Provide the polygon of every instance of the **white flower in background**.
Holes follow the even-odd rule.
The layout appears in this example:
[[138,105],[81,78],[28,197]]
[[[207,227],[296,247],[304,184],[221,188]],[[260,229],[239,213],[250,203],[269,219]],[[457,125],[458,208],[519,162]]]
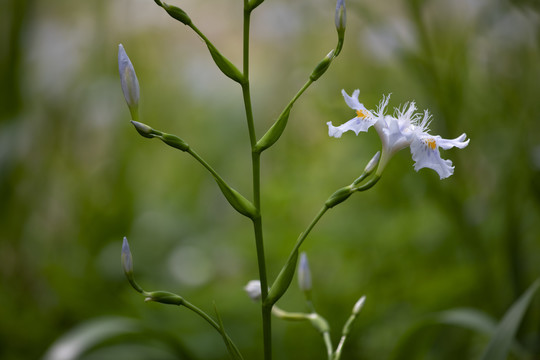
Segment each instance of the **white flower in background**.
[[259,301],[261,298],[261,284],[259,280],[252,280],[248,282],[248,283],[244,288],[244,289],[250,298],[254,301]]
[[342,133],[350,130],[356,133],[365,132],[372,126],[374,126],[382,142],[382,155],[376,175],[380,175],[391,157],[398,151],[407,147],[411,148],[412,157],[415,162],[414,167],[416,171],[426,167],[435,170],[439,175],[441,179],[447,178],[453,174],[454,168],[450,160],[445,160],[440,157],[439,148],[447,150],[453,147],[463,148],[467,146],[469,142],[465,133],[455,139],[444,139],[437,135],[430,135],[428,127],[432,117],[426,109],[422,115],[416,112],[417,108],[414,102],[408,103],[395,111],[395,117],[384,114],[390,95],[383,97],[376,111],[368,111],[358,100],[359,90],[355,90],[352,96],[348,96],[344,90],[341,90],[347,105],[357,111],[357,117],[338,127],[333,127],[331,121],[327,123],[329,130],[329,135],[337,138],[341,137]]

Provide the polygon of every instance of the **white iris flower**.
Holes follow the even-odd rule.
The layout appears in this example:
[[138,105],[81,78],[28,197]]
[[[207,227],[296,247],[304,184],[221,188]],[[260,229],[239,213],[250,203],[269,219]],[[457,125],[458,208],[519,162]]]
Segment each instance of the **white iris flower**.
[[408,103],[395,111],[395,116],[385,115],[385,109],[388,104],[390,95],[383,97],[376,111],[367,110],[358,100],[359,90],[355,90],[350,97],[343,89],[342,91],[345,101],[349,107],[356,111],[358,116],[337,127],[333,126],[331,122],[327,122],[330,136],[338,138],[346,131],[354,131],[358,136],[358,132],[366,132],[373,125],[382,141],[382,155],[376,175],[380,175],[391,157],[398,151],[406,147],[410,147],[413,160],[415,161],[414,168],[417,171],[423,168],[430,168],[436,171],[442,180],[454,174],[454,167],[450,160],[445,160],[440,157],[439,148],[446,150],[454,147],[465,148],[469,143],[465,133],[454,139],[444,139],[437,135],[430,135],[428,127],[432,117],[426,109],[423,114],[416,112],[417,108],[414,102]]

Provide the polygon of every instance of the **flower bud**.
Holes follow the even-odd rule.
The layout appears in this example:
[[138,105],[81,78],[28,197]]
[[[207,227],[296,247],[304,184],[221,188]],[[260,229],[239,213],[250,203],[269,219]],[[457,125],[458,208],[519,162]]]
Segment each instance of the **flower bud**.
[[379,161],[380,157],[380,151],[378,151],[367,164],[364,170],[365,173],[368,174],[372,173],[375,169]]
[[175,135],[163,133],[161,137],[160,137],[163,142],[170,146],[178,149],[185,152],[185,151],[189,150],[189,145],[184,141]]
[[121,260],[123,269],[126,276],[129,282],[134,289],[140,293],[144,290],[134,281],[133,272],[133,263],[129,245],[126,237],[124,237],[123,242],[121,256]]
[[138,120],[138,114],[139,96],[140,96],[138,79],[132,64],[121,43],[119,44],[118,59],[118,63],[122,90],[133,120]]
[[122,253],[121,258],[124,271],[126,275],[131,275],[133,272],[133,266],[132,257],[127,239],[126,237],[123,238]]
[[328,208],[331,208],[339,204],[347,199],[354,191],[351,186],[347,186],[338,190],[332,194],[325,204]]
[[334,57],[334,50],[331,50],[326,56],[315,68],[310,76],[311,81],[316,81],[321,76],[324,74],[330,65]]
[[161,303],[165,304],[176,305],[183,305],[184,303],[184,299],[180,296],[173,293],[168,292],[164,291],[155,291],[153,292],[147,293],[146,296],[145,301],[152,301]]
[[340,52],[343,46],[344,41],[344,37],[346,25],[346,15],[345,0],[337,0],[336,6],[335,17],[335,24],[338,35],[338,43],[336,47],[335,56],[339,55]]
[[365,302],[366,296],[362,296],[355,304],[352,311],[352,314],[356,316],[361,310],[362,309]]
[[181,9],[175,6],[166,4],[167,3],[161,2],[160,1],[162,7],[170,16],[186,25],[190,25],[192,21],[191,20],[187,13],[185,12]]
[[256,302],[260,300],[262,295],[261,294],[261,284],[259,280],[252,280],[248,282],[248,283],[244,288],[244,289],[248,295],[252,300]]
[[132,120],[131,122],[134,126],[138,133],[142,136],[148,138],[152,138],[154,134],[154,132],[152,128],[145,124],[135,121]]
[[335,23],[336,29],[338,33],[343,32],[345,31],[346,25],[346,15],[345,0],[337,0],[336,6],[335,17]]
[[300,258],[300,262],[298,268],[298,282],[300,290],[306,293],[310,292],[312,288],[312,281],[311,274],[307,257],[306,253],[302,251]]

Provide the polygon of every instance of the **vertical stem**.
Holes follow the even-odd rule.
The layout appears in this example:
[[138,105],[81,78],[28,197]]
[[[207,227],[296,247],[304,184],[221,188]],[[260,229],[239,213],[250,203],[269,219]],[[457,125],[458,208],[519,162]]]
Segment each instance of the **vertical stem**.
[[[242,84],[242,90],[248,127],[252,156],[253,192],[253,201],[258,213],[258,215],[253,219],[259,274],[261,285],[262,304],[264,303],[268,295],[268,283],[266,271],[262,225],[260,194],[260,153],[255,152],[256,138],[251,100],[249,80],[249,41],[251,8],[248,0],[244,0],[244,15],[243,38],[243,72],[244,80]],[[271,345],[271,307],[262,305],[262,314],[263,334],[264,356],[264,360],[271,360],[272,356]]]

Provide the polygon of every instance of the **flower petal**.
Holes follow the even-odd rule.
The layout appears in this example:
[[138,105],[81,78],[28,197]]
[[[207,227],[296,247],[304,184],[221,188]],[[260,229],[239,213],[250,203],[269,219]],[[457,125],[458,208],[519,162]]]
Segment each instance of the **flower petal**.
[[412,157],[415,162],[414,169],[418,171],[423,168],[430,168],[436,171],[442,180],[452,175],[454,171],[454,167],[451,160],[441,159],[439,151],[439,142],[445,140],[438,136],[432,136],[425,134],[415,137],[410,146]]
[[454,139],[441,139],[437,141],[438,146],[446,150],[451,148],[456,147],[461,149],[465,147],[469,144],[470,138],[465,141],[466,137],[466,135],[464,132],[462,135]]
[[367,110],[364,105],[359,102],[358,98],[360,93],[359,89],[355,89],[352,95],[353,96],[349,96],[344,90],[342,90],[342,94],[346,103],[351,109],[358,110]]
[[340,138],[343,133],[347,131],[354,131],[357,136],[361,132],[367,132],[370,127],[376,123],[378,119],[373,117],[366,117],[364,118],[356,117],[337,127],[333,126],[331,122],[327,122],[329,129],[329,136],[333,137]]

